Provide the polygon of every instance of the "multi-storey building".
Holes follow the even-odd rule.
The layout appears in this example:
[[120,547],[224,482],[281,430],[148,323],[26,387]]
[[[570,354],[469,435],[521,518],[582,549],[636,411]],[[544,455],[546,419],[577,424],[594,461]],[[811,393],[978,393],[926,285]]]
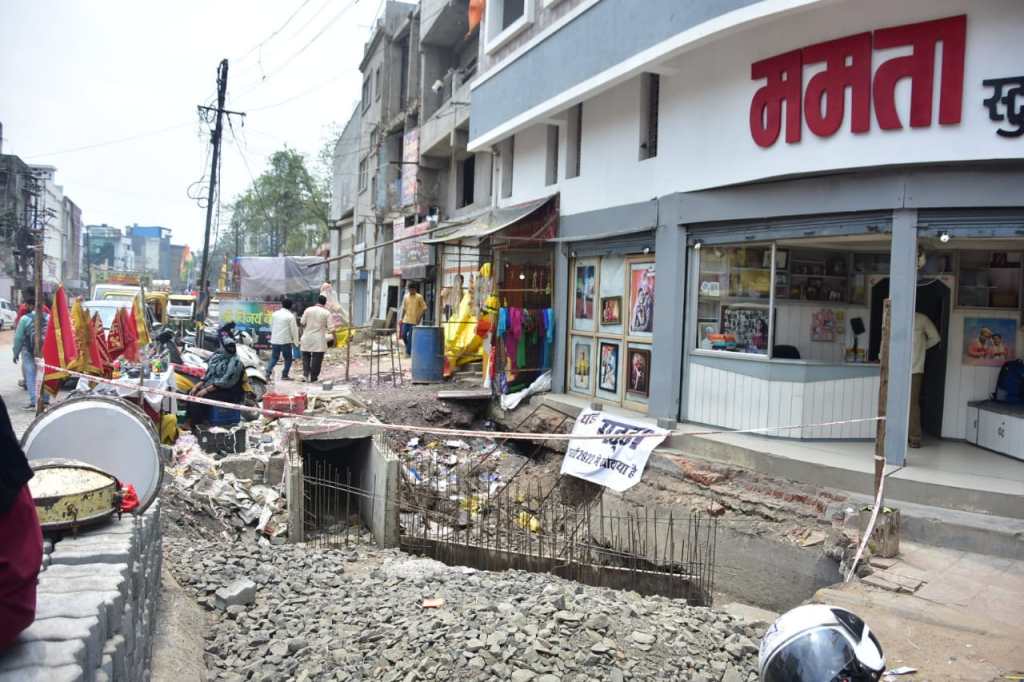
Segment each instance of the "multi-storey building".
[[[828,423],[773,434],[791,438],[840,439],[872,437],[875,417],[877,413],[883,301],[893,301],[886,454],[901,462],[918,403],[925,434],[946,438],[972,438],[971,402],[991,395],[1007,342],[1021,349],[1024,224],[1019,188],[1024,177],[1024,120],[1020,116],[1021,69],[1004,58],[1017,52],[1024,12],[1014,0],[801,1],[522,0],[486,3],[476,76],[471,83],[470,152],[493,154],[497,206],[513,206],[557,194],[560,213],[555,262],[555,389],[663,417],[737,429]],[[931,318],[943,340],[928,355],[923,374],[913,350],[915,310]]]

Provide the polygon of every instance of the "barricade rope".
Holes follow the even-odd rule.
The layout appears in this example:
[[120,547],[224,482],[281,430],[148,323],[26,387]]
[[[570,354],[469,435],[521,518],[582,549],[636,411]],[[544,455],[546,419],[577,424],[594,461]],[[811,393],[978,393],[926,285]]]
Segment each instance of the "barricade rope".
[[[209,399],[179,392],[138,385],[135,389],[140,392],[188,402],[229,409],[275,418],[288,419],[302,423],[325,425],[370,427],[379,431],[393,431],[454,437],[477,437],[504,440],[557,441],[580,440],[605,440],[616,437],[643,438],[659,438],[673,436],[699,436],[771,432],[824,427],[885,420],[884,416],[829,421],[820,423],[732,430],[712,430],[700,431],[670,430],[666,432],[575,435],[568,433],[550,433],[495,431],[462,429],[356,420],[332,415],[298,415],[293,413]],[[53,366],[37,358],[37,366],[42,369],[62,372],[70,376],[96,383],[125,388],[125,383]]]

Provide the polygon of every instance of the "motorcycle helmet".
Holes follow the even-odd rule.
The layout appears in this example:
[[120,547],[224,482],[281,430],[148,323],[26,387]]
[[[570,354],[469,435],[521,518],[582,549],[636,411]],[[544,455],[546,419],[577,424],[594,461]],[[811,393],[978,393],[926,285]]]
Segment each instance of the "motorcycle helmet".
[[759,673],[761,682],[877,682],[885,668],[882,647],[863,620],[848,610],[826,605],[812,604],[798,607],[782,615],[768,630],[762,639],[759,654]]

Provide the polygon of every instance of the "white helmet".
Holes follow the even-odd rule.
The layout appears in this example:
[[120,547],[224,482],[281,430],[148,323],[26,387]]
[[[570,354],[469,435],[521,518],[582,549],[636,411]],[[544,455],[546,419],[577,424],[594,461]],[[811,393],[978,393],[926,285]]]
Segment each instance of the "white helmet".
[[885,666],[884,655],[880,644],[863,620],[848,610],[826,605],[813,604],[797,607],[782,615],[768,630],[762,639],[759,655],[760,682],[874,682],[880,679]]

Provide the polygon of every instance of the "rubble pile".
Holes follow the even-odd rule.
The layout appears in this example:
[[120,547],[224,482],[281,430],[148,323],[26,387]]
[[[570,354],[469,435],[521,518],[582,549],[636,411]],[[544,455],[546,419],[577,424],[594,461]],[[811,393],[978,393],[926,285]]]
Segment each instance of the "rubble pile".
[[688,606],[682,601],[585,586],[544,574],[517,572],[487,573],[359,544],[343,549],[316,550],[302,544],[271,547],[249,544],[169,540],[168,562],[178,581],[212,612],[212,624],[206,636],[206,664],[212,678],[229,681],[294,679],[299,680],[515,680],[519,682],[606,680],[721,680],[739,682],[756,680],[757,642],[765,626],[741,621],[713,609]]

